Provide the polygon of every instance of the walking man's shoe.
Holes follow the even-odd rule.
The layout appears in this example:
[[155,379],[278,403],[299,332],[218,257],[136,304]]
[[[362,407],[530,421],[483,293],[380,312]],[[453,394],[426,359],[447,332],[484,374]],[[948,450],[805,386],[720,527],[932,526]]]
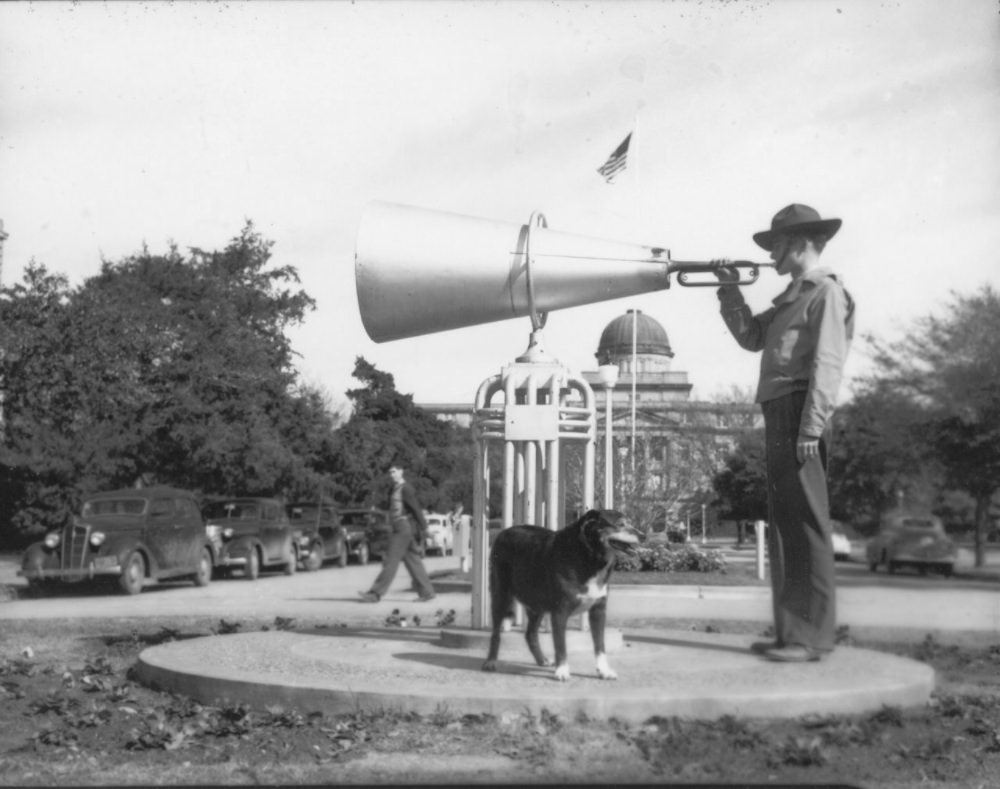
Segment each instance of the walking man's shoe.
[[766,654],[769,650],[779,649],[783,647],[782,643],[775,641],[760,641],[754,642],[750,645],[750,651],[755,654],[762,655]]
[[430,593],[428,594],[422,594],[417,597],[417,602],[427,602],[436,598],[436,593]]
[[359,592],[360,598],[362,602],[373,603],[379,602],[380,596],[376,593],[369,591],[365,591],[363,592]]
[[801,645],[790,645],[782,647],[765,650],[764,654],[769,660],[780,662],[810,662],[820,660],[822,654]]

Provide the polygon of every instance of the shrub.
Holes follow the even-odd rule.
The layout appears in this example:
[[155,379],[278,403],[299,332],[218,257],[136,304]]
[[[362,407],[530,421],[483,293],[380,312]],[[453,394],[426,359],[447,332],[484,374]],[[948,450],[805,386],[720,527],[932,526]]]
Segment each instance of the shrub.
[[679,545],[666,543],[640,547],[631,555],[618,554],[614,569],[623,572],[646,571],[651,572],[725,572],[726,568],[725,556],[721,551],[712,549],[705,550],[691,544]]

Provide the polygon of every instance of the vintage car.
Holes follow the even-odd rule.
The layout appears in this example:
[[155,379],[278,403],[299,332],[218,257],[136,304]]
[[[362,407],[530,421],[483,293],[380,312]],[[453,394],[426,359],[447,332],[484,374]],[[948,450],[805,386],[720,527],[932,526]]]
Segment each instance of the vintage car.
[[946,536],[941,519],[931,514],[914,514],[895,512],[883,517],[878,534],[866,545],[866,556],[869,569],[874,573],[881,564],[891,573],[904,566],[918,569],[922,574],[932,570],[940,572],[947,576],[952,574],[957,555],[956,545]]
[[295,574],[298,561],[298,546],[284,506],[277,499],[256,497],[237,497],[216,500],[204,505],[202,513],[205,521],[205,529],[215,548],[215,567],[218,574],[226,575],[234,568],[241,569],[245,578],[255,581],[263,568],[278,567],[287,575]]
[[189,578],[198,586],[206,586],[212,578],[213,553],[195,497],[192,493],[167,487],[153,487],[142,489],[125,489],[95,494],[85,498],[79,514],[60,530],[48,533],[43,541],[30,545],[24,554],[19,575],[27,579],[30,590],[35,593],[49,589],[61,582],[71,583],[98,578],[116,579],[121,590],[130,595],[140,593],[146,578],[159,580]]
[[388,513],[384,510],[372,508],[348,508],[339,511],[341,524],[347,532],[349,544],[358,546],[352,552],[359,564],[365,564],[371,559],[380,559],[387,553],[390,531]]
[[835,521],[832,525],[832,530],[831,534],[834,557],[836,561],[846,561],[850,559],[851,549],[851,542],[842,524]]
[[453,530],[449,516],[437,513],[425,513],[425,518],[427,525],[427,532],[425,546],[425,551],[428,555],[432,553],[443,556],[451,555],[453,551],[454,537]]
[[346,566],[349,556],[356,551],[351,549],[347,533],[340,523],[339,517],[335,506],[331,504],[315,502],[289,504],[286,510],[299,547],[299,558],[305,571],[314,571],[320,569],[327,560],[335,560],[340,567]]

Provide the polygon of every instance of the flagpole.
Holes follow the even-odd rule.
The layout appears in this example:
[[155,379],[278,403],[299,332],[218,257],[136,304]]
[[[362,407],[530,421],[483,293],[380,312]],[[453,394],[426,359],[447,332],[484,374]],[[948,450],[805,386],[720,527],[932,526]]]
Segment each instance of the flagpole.
[[638,310],[633,307],[632,314],[632,360],[631,415],[631,467],[634,476],[636,461],[636,418],[637,366],[637,326]]
[[[632,132],[631,146],[633,155],[634,183],[633,197],[635,208],[637,238],[642,228],[642,203],[640,185],[639,136],[639,110],[643,104],[640,99],[636,107]],[[632,381],[631,404],[631,468],[634,479],[636,464],[636,411],[637,389],[637,327],[639,310],[633,307],[632,336]]]

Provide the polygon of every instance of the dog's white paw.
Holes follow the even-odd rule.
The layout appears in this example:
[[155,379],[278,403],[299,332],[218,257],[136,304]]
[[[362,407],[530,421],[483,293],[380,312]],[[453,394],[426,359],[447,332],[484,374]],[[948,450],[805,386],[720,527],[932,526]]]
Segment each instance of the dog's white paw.
[[566,681],[570,679],[571,675],[568,664],[563,664],[556,667],[554,674],[555,679],[558,681]]
[[596,656],[596,670],[600,678],[606,680],[614,680],[618,678],[617,673],[609,666],[606,655],[602,653]]

